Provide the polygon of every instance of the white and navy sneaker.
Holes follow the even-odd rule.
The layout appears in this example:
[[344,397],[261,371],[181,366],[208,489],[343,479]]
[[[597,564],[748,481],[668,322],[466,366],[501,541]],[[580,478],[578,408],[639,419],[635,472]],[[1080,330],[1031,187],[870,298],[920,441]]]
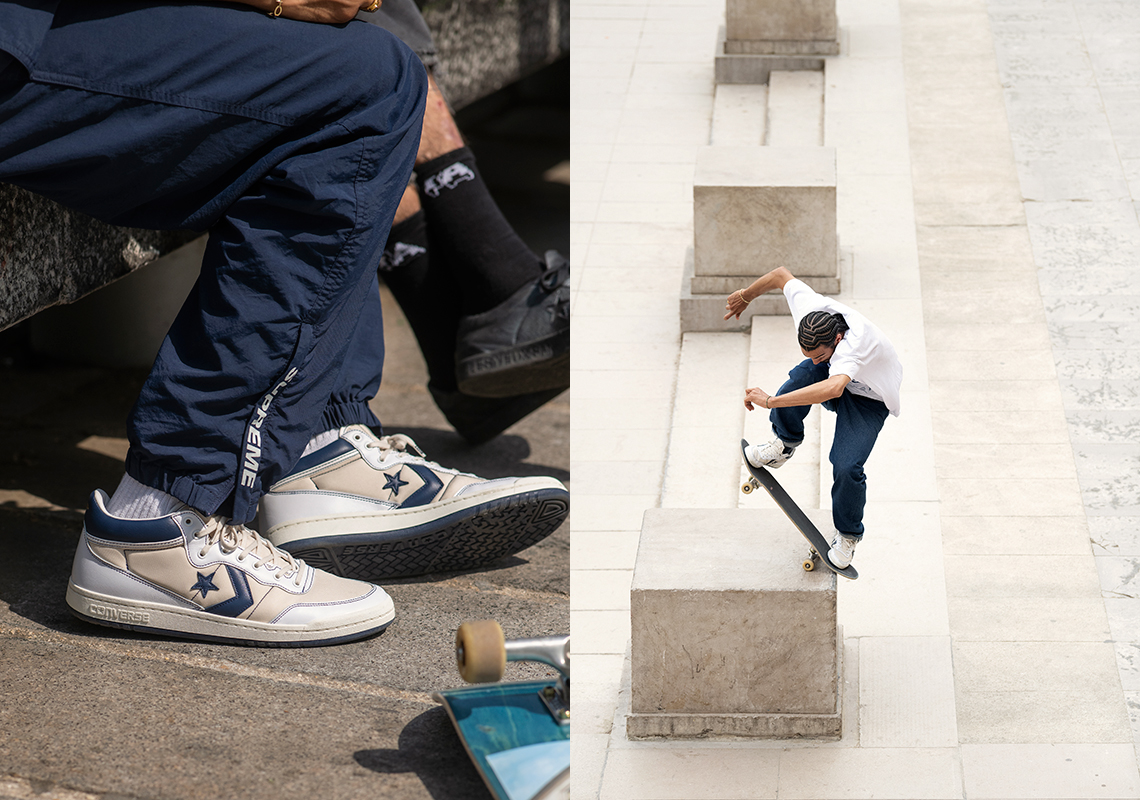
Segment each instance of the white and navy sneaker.
[[337,575],[375,580],[481,567],[525,549],[553,533],[569,513],[569,493],[561,482],[551,477],[512,477],[488,480],[430,462],[409,437],[401,435],[378,437],[365,425],[343,427],[337,440],[301,459],[291,474],[276,483],[260,501],[260,530],[273,544]]
[[96,624],[202,640],[277,647],[331,644],[359,639],[378,633],[394,620],[393,600],[378,586],[329,575],[280,550],[248,528],[225,523],[223,516],[206,517],[188,508],[160,518],[139,520],[114,517],[106,510],[107,496],[98,490],[91,496],[65,599],[76,616]]
[[797,447],[786,445],[778,436],[770,442],[760,445],[749,445],[746,451],[746,456],[751,465],[757,467],[766,467],[775,469],[780,467],[791,458]]
[[837,532],[828,553],[828,558],[833,565],[841,569],[848,567],[853,559],[854,553],[859,540],[845,536]]

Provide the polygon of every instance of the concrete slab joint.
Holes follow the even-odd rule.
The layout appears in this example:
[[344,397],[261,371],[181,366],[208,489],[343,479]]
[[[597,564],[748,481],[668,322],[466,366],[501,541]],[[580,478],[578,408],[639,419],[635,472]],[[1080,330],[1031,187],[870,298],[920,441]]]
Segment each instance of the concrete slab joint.
[[841,735],[840,648],[836,612],[836,576],[828,570],[804,572],[800,565],[809,548],[784,515],[777,509],[651,509],[645,514],[631,590],[631,713],[626,727],[629,738],[706,738],[729,737],[776,738],[837,738]]

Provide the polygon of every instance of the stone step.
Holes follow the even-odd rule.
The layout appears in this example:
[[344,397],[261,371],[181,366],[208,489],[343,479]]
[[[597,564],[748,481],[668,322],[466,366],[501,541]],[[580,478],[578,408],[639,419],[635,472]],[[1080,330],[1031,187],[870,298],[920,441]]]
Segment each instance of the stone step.
[[765,139],[768,86],[763,84],[753,85],[720,85],[715,88],[712,122],[709,145],[747,145],[760,146]]
[[767,97],[767,128],[764,143],[769,146],[780,147],[824,146],[823,126],[824,112],[824,71],[795,71],[775,71],[770,74]]
[[745,412],[743,398],[748,375],[749,347],[748,337],[739,333],[691,333],[683,335],[661,499],[661,507],[734,508],[739,490],[738,475],[740,465],[739,441]]

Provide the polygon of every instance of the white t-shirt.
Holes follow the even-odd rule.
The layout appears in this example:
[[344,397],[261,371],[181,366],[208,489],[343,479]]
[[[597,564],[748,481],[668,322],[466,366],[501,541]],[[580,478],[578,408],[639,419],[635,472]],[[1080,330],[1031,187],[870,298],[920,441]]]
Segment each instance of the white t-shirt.
[[829,365],[829,375],[846,375],[851,379],[847,387],[852,393],[884,402],[892,416],[898,416],[900,408],[900,391],[903,369],[895,349],[887,337],[865,317],[849,307],[817,293],[801,280],[795,279],[786,284],[783,291],[789,305],[797,330],[801,319],[813,310],[842,314],[849,328],[837,346]]

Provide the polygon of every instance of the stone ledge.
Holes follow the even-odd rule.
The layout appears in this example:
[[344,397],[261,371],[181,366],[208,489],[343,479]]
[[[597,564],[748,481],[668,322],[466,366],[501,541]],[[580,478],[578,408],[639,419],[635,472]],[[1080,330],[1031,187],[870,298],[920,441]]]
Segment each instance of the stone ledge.
[[654,739],[722,739],[745,738],[786,739],[809,738],[836,740],[842,736],[842,714],[744,714],[642,713],[630,715],[626,721],[627,738],[635,740]]
[[[631,589],[631,703],[626,734],[631,737],[838,737],[841,732],[840,644],[836,613],[836,576],[828,570],[805,572],[801,567],[810,547],[779,509],[731,509],[649,509],[645,515]],[[821,523],[830,521],[828,512],[807,511]]]
[[6,290],[0,296],[0,330],[47,307],[71,302],[128,274],[200,235],[186,231],[157,231],[111,226],[15,186],[0,183],[0,278]]
[[761,46],[739,41],[729,45],[722,25],[714,54],[714,80],[716,84],[768,84],[771,71],[798,71],[803,70],[820,71],[825,69],[826,57],[839,54],[838,43],[826,42],[819,43],[798,42],[793,45],[785,45],[772,49],[783,50],[813,50],[817,52],[779,52],[767,53],[745,52],[735,53],[731,50],[754,50]]

